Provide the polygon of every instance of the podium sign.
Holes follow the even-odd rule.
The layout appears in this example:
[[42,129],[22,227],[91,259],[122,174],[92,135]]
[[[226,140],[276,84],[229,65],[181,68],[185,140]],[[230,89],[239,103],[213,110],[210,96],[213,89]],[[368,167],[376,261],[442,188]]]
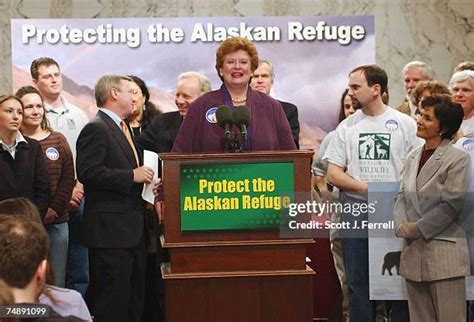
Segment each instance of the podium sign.
[[294,184],[294,162],[261,162],[259,163],[211,163],[181,165],[180,177],[181,231],[242,230],[269,229],[279,229],[280,210],[287,207],[293,201]]
[[162,245],[169,250],[170,261],[161,265],[162,276],[165,282],[166,302],[166,321],[227,322],[249,321],[262,322],[312,322],[313,270],[306,265],[306,248],[315,242],[311,239],[281,239],[279,230],[280,212],[297,198],[297,193],[310,191],[310,172],[312,151],[260,151],[244,153],[228,153],[160,154],[163,165],[164,204],[162,208],[164,216],[164,235],[160,237]]

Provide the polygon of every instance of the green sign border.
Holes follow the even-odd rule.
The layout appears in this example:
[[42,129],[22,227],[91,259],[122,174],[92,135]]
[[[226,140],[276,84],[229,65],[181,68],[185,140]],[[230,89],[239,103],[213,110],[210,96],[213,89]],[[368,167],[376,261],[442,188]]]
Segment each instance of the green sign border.
[[180,176],[180,194],[181,232],[206,231],[245,230],[278,229],[280,224],[280,214],[284,202],[293,202],[294,194],[294,166],[293,162],[279,162],[200,164],[181,165]]

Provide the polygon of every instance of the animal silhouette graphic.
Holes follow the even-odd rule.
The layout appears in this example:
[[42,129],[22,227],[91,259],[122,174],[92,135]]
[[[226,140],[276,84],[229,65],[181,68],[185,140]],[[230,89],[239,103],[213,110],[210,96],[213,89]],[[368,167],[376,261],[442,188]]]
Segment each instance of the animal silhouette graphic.
[[385,275],[385,272],[388,271],[389,275],[392,276],[392,268],[396,266],[396,271],[397,275],[399,275],[400,261],[401,251],[396,251],[398,252],[389,252],[385,254],[383,263],[382,268],[382,275]]
[[383,149],[381,145],[380,144],[376,144],[376,148],[378,153],[378,159],[386,159],[387,155],[387,150]]
[[391,135],[386,133],[361,133],[359,136],[359,160],[390,160],[390,145]]

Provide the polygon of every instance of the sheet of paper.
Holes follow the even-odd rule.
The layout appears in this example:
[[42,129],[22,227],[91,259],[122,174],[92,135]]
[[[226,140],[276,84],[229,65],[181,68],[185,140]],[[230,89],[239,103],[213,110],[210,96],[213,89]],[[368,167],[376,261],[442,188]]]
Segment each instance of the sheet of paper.
[[153,186],[158,177],[158,167],[159,157],[157,153],[151,151],[145,150],[144,153],[144,165],[153,169],[154,173],[153,179],[151,183],[149,184],[144,184],[143,190],[142,193],[142,198],[146,201],[152,204],[154,204],[155,197],[153,193]]

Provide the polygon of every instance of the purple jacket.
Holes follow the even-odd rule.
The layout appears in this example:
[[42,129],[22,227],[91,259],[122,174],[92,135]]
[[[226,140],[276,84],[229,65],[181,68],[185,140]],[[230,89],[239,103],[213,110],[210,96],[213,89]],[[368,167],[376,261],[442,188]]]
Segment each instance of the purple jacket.
[[[226,88],[223,84],[219,90],[207,93],[198,98],[190,107],[188,113],[184,119],[177,137],[173,146],[172,152],[224,152],[224,131],[215,121],[215,111],[218,106],[225,104],[231,106],[230,97]],[[247,105],[251,111],[251,116],[250,125],[248,130],[249,134],[248,150],[255,151],[282,150],[289,150],[296,149],[290,126],[282,108],[280,103],[267,95],[249,88],[247,92]]]

